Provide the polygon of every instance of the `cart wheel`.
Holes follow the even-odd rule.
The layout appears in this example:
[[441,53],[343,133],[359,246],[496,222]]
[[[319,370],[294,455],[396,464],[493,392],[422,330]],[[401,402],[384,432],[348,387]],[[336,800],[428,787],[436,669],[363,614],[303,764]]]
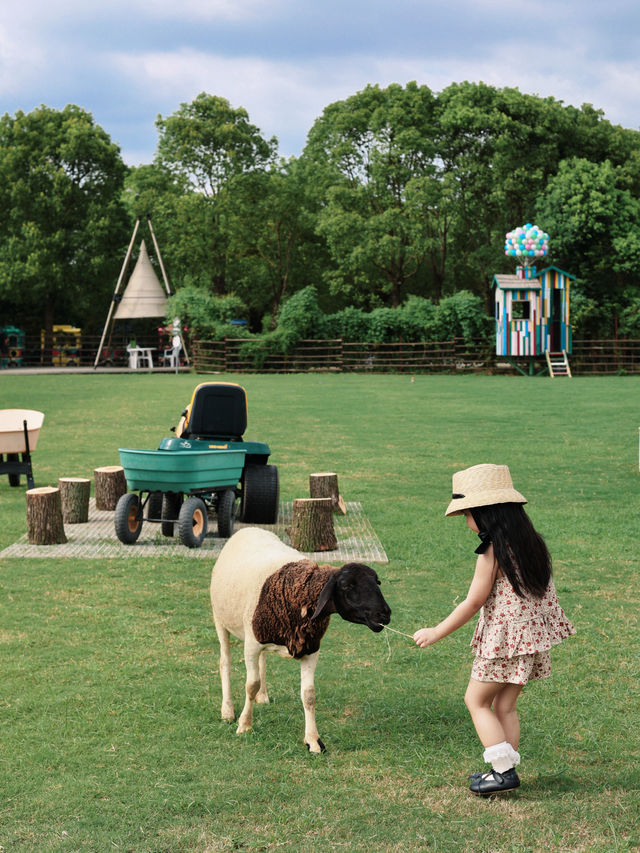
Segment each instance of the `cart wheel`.
[[159,491],[150,492],[146,507],[148,519],[159,520],[162,514],[163,498],[163,493]]
[[[18,487],[20,484],[20,473],[10,473],[8,475],[9,485],[13,487]],[[7,454],[7,460],[8,462],[12,461],[15,462],[19,461],[19,454]]]
[[234,489],[228,489],[219,494],[218,500],[217,513],[218,535],[222,538],[228,538],[233,534],[237,509],[236,500],[236,494]]
[[139,536],[142,528],[143,521],[140,500],[137,494],[133,493],[126,493],[120,497],[117,503],[114,515],[115,532],[119,540],[125,544],[131,544],[135,543]]
[[174,524],[178,519],[183,500],[182,494],[175,492],[163,492],[162,517],[162,523],[161,527],[163,535],[173,538],[174,532]]
[[199,547],[206,536],[207,530],[207,513],[205,504],[199,497],[189,497],[183,503],[179,513],[178,522],[178,528],[180,541],[186,546],[192,548]]
[[272,465],[247,465],[245,469],[242,484],[241,518],[243,522],[262,524],[273,524],[277,523],[279,504],[279,479],[277,467]]

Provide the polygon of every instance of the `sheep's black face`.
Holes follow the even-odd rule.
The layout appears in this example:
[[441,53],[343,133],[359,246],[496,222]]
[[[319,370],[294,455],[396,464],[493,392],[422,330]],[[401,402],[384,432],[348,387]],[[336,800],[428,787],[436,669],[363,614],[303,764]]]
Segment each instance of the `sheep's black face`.
[[377,633],[390,621],[391,611],[379,588],[380,582],[375,571],[364,564],[348,563],[339,570],[333,595],[334,606],[341,617],[346,620],[358,624],[364,624]]

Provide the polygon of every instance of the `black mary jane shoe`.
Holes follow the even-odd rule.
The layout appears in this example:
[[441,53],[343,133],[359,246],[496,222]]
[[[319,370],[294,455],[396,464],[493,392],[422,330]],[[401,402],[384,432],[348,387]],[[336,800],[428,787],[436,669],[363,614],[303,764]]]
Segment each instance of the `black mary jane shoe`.
[[472,782],[477,780],[481,778],[488,771],[483,771],[485,772],[478,772],[472,773],[468,775],[468,779]]
[[520,780],[514,767],[502,773],[492,770],[476,779],[470,784],[470,791],[475,794],[482,796],[489,796],[494,794],[512,791],[520,786]]

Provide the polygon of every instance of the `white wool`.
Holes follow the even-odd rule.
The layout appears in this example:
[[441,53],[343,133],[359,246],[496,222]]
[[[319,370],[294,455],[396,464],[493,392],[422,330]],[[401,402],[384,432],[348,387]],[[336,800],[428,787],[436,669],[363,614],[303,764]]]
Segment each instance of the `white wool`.
[[[210,588],[213,615],[220,644],[220,671],[222,691],[222,719],[233,720],[234,714],[230,676],[231,662],[230,633],[244,641],[244,652],[246,672],[245,703],[239,718],[237,730],[239,734],[251,730],[254,701],[265,703],[269,701],[266,685],[265,651],[269,649],[289,658],[287,647],[260,644],[253,635],[252,620],[265,580],[286,564],[299,561],[302,557],[300,553],[285,544],[273,533],[260,528],[249,527],[239,530],[226,543],[213,569]],[[304,740],[311,752],[317,753],[324,749],[316,728],[314,674],[319,651],[300,658],[301,694],[305,718],[305,731]]]
[[210,590],[212,605],[215,616],[234,636],[244,640],[246,630],[251,630],[251,623],[265,579],[286,564],[301,559],[300,553],[282,542],[274,533],[260,528],[248,527],[240,530],[229,539],[223,548],[212,571]]

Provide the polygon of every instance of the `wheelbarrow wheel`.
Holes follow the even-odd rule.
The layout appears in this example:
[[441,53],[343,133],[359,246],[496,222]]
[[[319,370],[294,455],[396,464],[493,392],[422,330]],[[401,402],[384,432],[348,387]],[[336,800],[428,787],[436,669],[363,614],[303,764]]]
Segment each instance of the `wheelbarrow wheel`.
[[242,522],[261,524],[273,524],[277,523],[279,504],[279,479],[277,467],[272,465],[247,465],[244,472],[242,484],[242,495],[241,516]]
[[[16,487],[20,486],[20,473],[9,473],[8,476],[9,485],[12,487]],[[13,461],[15,462],[19,461],[19,454],[7,454],[7,462]]]
[[170,537],[174,537],[174,525],[178,520],[179,515],[183,499],[181,493],[173,492],[163,492],[162,517],[162,523],[161,527],[163,535]]
[[207,534],[207,513],[205,504],[200,498],[192,496],[185,500],[180,510],[178,520],[178,528],[180,541],[186,546],[192,548],[199,547]]
[[148,519],[159,520],[162,514],[163,498],[163,493],[159,490],[150,492],[146,507]]
[[132,544],[136,542],[141,532],[143,520],[141,505],[138,495],[135,493],[126,493],[120,497],[117,503],[114,515],[115,532],[119,540],[125,544]]
[[219,494],[217,509],[217,515],[218,535],[222,538],[229,538],[233,533],[235,524],[236,512],[236,494],[234,489],[228,489]]

